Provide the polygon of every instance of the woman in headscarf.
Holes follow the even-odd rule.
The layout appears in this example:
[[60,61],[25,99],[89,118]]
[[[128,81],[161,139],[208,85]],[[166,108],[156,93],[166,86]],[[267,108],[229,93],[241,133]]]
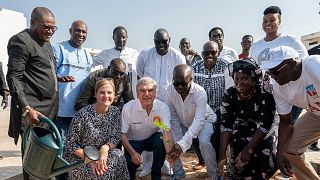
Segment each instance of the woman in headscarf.
[[266,137],[270,129],[273,122],[275,110],[275,102],[271,93],[265,92],[261,86],[261,81],[260,81],[262,74],[253,59],[241,59],[230,64],[229,67],[230,76],[234,79],[235,86],[229,88],[224,94],[221,105],[221,124],[220,147],[219,161],[218,168],[218,172],[221,172],[223,166],[227,164],[226,155],[227,145],[230,144],[229,178],[233,179],[267,179],[275,173],[276,167],[273,153],[273,142],[272,137]]

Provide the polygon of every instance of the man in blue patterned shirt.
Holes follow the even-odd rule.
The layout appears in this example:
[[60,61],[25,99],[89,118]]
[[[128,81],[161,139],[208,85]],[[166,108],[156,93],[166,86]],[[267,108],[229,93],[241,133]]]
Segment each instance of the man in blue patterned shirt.
[[[214,144],[216,151],[218,151],[220,130],[219,131],[220,123],[220,118],[221,116],[219,107],[221,102],[224,91],[233,84],[232,78],[228,75],[228,71],[227,67],[228,63],[227,61],[219,57],[219,47],[217,43],[213,41],[209,41],[203,45],[203,49],[202,54],[203,61],[199,61],[199,62],[193,65],[194,78],[194,82],[198,84],[204,88],[206,92],[208,97],[207,102],[212,109],[213,109],[217,116],[217,120],[214,126],[214,134],[212,140]],[[220,153],[216,152],[217,156]]]

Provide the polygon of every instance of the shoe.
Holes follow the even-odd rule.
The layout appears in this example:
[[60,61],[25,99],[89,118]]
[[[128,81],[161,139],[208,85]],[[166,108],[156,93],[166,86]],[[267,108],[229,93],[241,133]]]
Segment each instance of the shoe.
[[161,169],[161,171],[165,174],[170,175],[170,166],[168,161],[166,159]]
[[313,144],[309,146],[309,149],[315,151],[320,151],[320,149],[317,145],[313,145]]
[[144,168],[143,171],[142,170],[138,176],[141,177],[147,176],[147,175],[151,173],[151,169],[145,170]]

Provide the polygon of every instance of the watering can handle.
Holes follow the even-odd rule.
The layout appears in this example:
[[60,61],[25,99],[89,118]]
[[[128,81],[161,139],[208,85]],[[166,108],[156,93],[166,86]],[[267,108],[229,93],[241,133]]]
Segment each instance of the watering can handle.
[[63,147],[63,144],[60,133],[56,126],[53,122],[53,121],[48,118],[44,116],[39,117],[37,118],[39,119],[41,123],[45,122],[49,124],[49,125],[52,129],[56,137],[57,141],[57,143],[60,149],[64,148]]
[[[39,116],[38,118],[41,123],[45,122],[48,123],[48,124],[52,129],[56,138],[59,149],[62,149],[63,148],[63,144],[60,133],[59,132],[57,128],[53,122],[48,118],[43,116]],[[28,142],[28,138],[30,133],[31,127],[32,126],[28,126],[24,134],[23,143],[23,149],[25,149]]]

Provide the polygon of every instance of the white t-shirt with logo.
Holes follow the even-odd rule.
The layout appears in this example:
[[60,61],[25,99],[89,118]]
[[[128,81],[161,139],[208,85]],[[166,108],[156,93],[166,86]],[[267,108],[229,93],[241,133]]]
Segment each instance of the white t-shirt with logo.
[[283,85],[279,85],[276,81],[273,85],[273,93],[275,100],[277,109],[279,114],[284,115],[290,113],[293,105],[298,107],[307,109],[308,111],[320,116],[320,55],[313,55],[315,56],[310,56],[306,58],[302,61],[302,72],[300,77],[296,81],[292,81],[288,83]]
[[251,57],[261,66],[261,62],[266,60],[266,56],[270,49],[275,48],[281,46],[288,46],[292,48],[298,52],[300,57],[298,58],[303,59],[308,56],[308,53],[305,47],[300,39],[294,36],[288,35],[281,33],[277,38],[271,41],[265,41],[264,38],[252,44],[251,49],[250,47],[249,57]]

